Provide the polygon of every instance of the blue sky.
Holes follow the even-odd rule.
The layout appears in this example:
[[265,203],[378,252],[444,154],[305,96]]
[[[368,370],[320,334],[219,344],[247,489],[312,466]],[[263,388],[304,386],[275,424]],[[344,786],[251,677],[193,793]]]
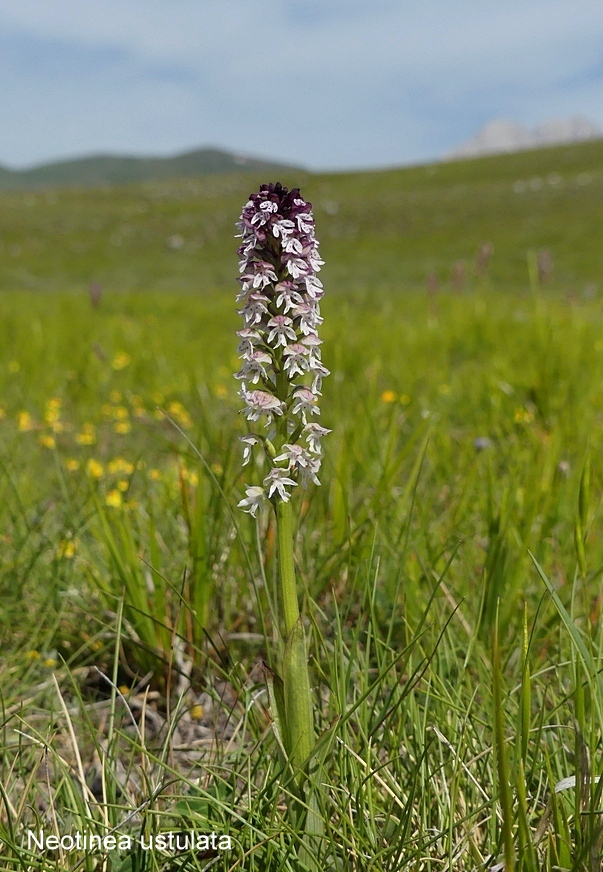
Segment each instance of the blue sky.
[[52,159],[102,152],[165,155],[210,145],[249,155],[279,159],[317,169],[363,168],[428,161],[450,151],[490,119],[503,117],[529,125],[579,115],[603,125],[603,2],[599,0],[336,0],[2,0],[0,18],[0,164],[19,168]]

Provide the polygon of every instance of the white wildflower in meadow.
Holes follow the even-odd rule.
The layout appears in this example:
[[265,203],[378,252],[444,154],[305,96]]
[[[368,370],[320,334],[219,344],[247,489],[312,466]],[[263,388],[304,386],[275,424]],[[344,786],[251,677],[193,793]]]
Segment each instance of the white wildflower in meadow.
[[289,190],[277,183],[262,185],[257,193],[250,196],[237,225],[241,242],[239,249],[241,290],[237,297],[244,326],[238,333],[241,368],[235,375],[241,382],[239,394],[245,405],[243,412],[249,422],[263,422],[265,434],[255,432],[244,437],[244,465],[250,461],[254,447],[261,445],[271,466],[261,486],[246,486],[246,496],[238,505],[254,516],[265,499],[288,501],[295,485],[320,484],[318,477],[322,457],[321,438],[331,431],[307,419],[318,415],[322,381],[330,372],[322,363],[317,327],[322,323],[319,305],[324,290],[317,274],[323,262],[319,257],[311,205],[302,198],[298,189]]
[[246,497],[239,502],[237,505],[255,517],[257,510],[263,502],[265,498],[265,493],[263,488],[258,486],[246,486]]

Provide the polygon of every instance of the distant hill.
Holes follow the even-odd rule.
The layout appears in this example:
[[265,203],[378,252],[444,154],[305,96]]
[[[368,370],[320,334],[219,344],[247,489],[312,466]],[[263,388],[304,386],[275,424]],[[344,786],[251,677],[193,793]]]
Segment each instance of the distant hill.
[[295,168],[274,162],[232,154],[218,149],[205,148],[170,157],[161,158],[109,155],[97,155],[49,163],[22,170],[14,170],[0,166],[0,190],[11,190],[73,186],[84,187],[149,182],[211,174],[238,172],[284,172]]
[[392,319],[404,317],[403,290],[410,289],[470,291],[476,287],[527,292],[532,285],[539,252],[548,266],[547,291],[603,297],[603,139],[576,144],[392,170],[321,173],[268,171],[232,176],[208,175],[123,186],[74,187],[5,192],[0,197],[0,291],[72,289],[82,294],[98,283],[109,298],[115,292],[201,293],[216,290],[233,295],[237,264],[234,226],[248,193],[260,182],[278,178],[290,188],[298,184],[314,206],[324,266],[325,305],[353,305],[354,298],[370,301],[372,294],[389,293]]
[[497,119],[488,123],[475,135],[449,154],[443,159],[455,159],[475,157],[491,154],[506,153],[547,146],[569,144],[586,141],[603,137],[603,131],[595,124],[587,119],[577,117],[564,120],[551,120],[533,128],[528,128],[507,119]]

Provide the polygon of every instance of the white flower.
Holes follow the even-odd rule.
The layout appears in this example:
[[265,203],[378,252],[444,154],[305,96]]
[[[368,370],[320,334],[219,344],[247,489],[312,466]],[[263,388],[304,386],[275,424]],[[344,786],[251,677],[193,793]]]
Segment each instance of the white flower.
[[305,346],[300,343],[294,343],[283,349],[283,354],[286,359],[284,365],[284,370],[291,379],[297,374],[302,375],[309,370],[309,351]]
[[294,443],[292,444],[287,443],[282,446],[283,453],[273,459],[275,463],[286,461],[288,462],[288,469],[290,469],[307,465],[307,459],[305,449],[301,446]]
[[299,471],[301,475],[302,486],[306,486],[310,480],[316,485],[320,485],[317,475],[321,465],[321,461],[320,457],[309,453],[309,449],[304,448],[300,445],[294,443],[282,445],[283,453],[274,459],[275,463],[286,461],[288,462],[288,471],[292,474]]
[[284,250],[288,253],[299,255],[303,255],[303,246],[301,242],[297,239],[294,236],[284,241]]
[[[312,214],[307,212],[297,213],[296,219],[299,230],[310,235],[313,231],[314,225]],[[295,200],[295,205],[303,205],[303,201],[299,201]]]
[[294,279],[307,275],[311,268],[305,260],[299,257],[290,256],[286,253],[283,257],[283,261],[286,265],[289,273]]
[[249,273],[245,274],[241,277],[241,281],[248,283],[254,288],[258,288],[261,290],[267,285],[278,281],[276,273],[272,264],[262,261],[253,261],[253,270]]
[[320,364],[321,357],[320,348],[322,341],[315,333],[308,333],[301,339],[301,343],[309,349],[309,357],[310,367],[313,368],[315,363]]
[[237,334],[241,340],[238,347],[238,354],[245,356],[254,352],[255,345],[261,341],[261,335],[258,331],[251,328],[245,328],[237,332]]
[[291,221],[287,219],[282,219],[281,221],[275,222],[272,226],[273,235],[278,238],[279,234],[284,241],[295,229],[295,224]]
[[246,404],[244,411],[247,419],[252,421],[259,420],[262,413],[275,413],[279,415],[283,413],[282,402],[276,397],[266,391],[258,390],[247,391],[244,384],[240,393]]
[[296,482],[287,475],[288,469],[274,467],[263,480],[264,487],[268,489],[268,497],[271,499],[275,491],[283,502],[288,502],[290,498],[291,494],[286,490],[286,486],[296,486]]
[[[293,322],[291,318],[285,315],[276,315],[269,320],[266,326],[271,329],[267,338],[267,342],[277,348],[281,345],[285,348],[288,344],[287,340],[291,340],[295,342],[297,335],[292,326]],[[276,343],[273,342],[276,338]]]
[[[311,252],[309,254],[308,260],[311,267],[314,272],[319,271],[321,266],[324,265],[324,261],[319,257],[316,248]],[[312,283],[315,284],[315,282]]]
[[305,277],[305,284],[308,295],[312,300],[318,301],[323,295],[323,286],[321,281],[314,275],[309,275]]
[[300,319],[299,328],[302,333],[306,335],[313,332],[318,325],[324,321],[320,314],[319,308],[317,304],[312,305],[302,302],[295,306],[291,314]]
[[299,292],[295,290],[295,283],[288,281],[282,281],[275,285],[276,301],[276,305],[283,308],[283,313],[286,314],[291,310],[303,303],[303,298]]
[[265,493],[263,488],[258,486],[246,486],[246,497],[238,502],[238,507],[249,513],[255,517],[258,509],[265,499]]
[[244,317],[246,326],[253,326],[261,322],[264,314],[268,311],[266,303],[269,303],[269,298],[261,293],[257,292],[249,294],[244,306],[238,313]]
[[261,440],[256,436],[252,434],[240,437],[240,441],[244,443],[243,458],[243,466],[247,465],[251,459],[252,449],[253,446],[261,443]]
[[312,391],[305,387],[299,387],[294,392],[295,403],[291,410],[293,414],[297,414],[301,413],[303,423],[306,424],[306,414],[319,414],[320,410],[317,404],[317,398]]
[[322,379],[330,375],[330,371],[323,365],[319,359],[311,359],[310,364],[310,370],[314,375],[311,389],[314,394],[321,395],[322,385]]
[[332,431],[319,425],[318,423],[312,422],[305,425],[302,432],[309,447],[309,451],[319,455],[321,452],[320,438],[328,434]]
[[245,378],[250,377],[253,384],[257,384],[260,378],[269,378],[265,367],[270,364],[272,360],[271,356],[262,350],[257,350],[250,353],[245,354],[243,366],[240,371],[235,374],[235,378]]
[[307,487],[308,481],[312,481],[315,485],[320,486],[320,482],[317,475],[321,465],[320,457],[315,456],[313,457],[308,457],[308,461],[304,466],[300,467],[302,486]]
[[271,201],[263,201],[258,208],[261,210],[256,213],[251,220],[252,225],[261,226],[270,221],[271,214],[278,211],[278,205]]

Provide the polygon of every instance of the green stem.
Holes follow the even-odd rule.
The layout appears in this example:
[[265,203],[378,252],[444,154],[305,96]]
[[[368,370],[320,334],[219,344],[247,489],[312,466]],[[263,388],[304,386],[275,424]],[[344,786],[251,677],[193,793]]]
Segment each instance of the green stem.
[[295,572],[293,545],[294,538],[293,533],[293,515],[291,503],[277,500],[276,507],[278,547],[278,556],[284,628],[284,638],[287,640],[299,618],[299,612]]
[[292,504],[277,500],[276,504],[279,570],[283,618],[283,638],[282,671],[286,727],[284,733],[288,741],[287,753],[291,762],[302,768],[311,755],[315,742],[313,709],[306,650],[305,633],[298,606],[293,547],[294,539]]

